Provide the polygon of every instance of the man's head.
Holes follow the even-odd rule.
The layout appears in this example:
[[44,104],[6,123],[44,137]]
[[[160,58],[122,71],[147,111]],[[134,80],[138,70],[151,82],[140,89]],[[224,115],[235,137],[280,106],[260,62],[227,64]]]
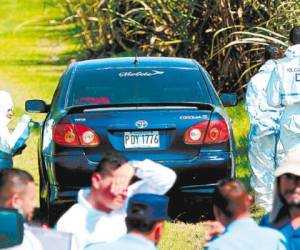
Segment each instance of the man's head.
[[278,59],[282,57],[283,53],[283,51],[276,45],[273,44],[265,46],[264,55],[264,60],[267,61],[273,59]]
[[30,174],[25,171],[18,169],[15,168],[11,169],[0,169],[0,206],[8,208],[13,208],[17,209],[21,213],[22,213],[26,220],[29,221],[32,219],[36,205],[36,189],[35,184],[33,178]]
[[279,196],[281,200],[288,208],[295,207],[300,207],[300,165],[299,152],[294,152],[287,155],[285,159],[275,171],[275,177],[277,177],[278,188],[279,192]]
[[289,36],[289,41],[290,45],[293,45],[300,44],[300,26],[294,26],[291,30]]
[[9,93],[3,90],[1,90],[0,93],[0,115],[2,120],[4,116],[7,120],[10,120],[12,118],[13,114],[13,102],[11,97]]
[[249,194],[245,190],[242,184],[238,180],[232,179],[226,179],[219,182],[215,190],[213,198],[214,202],[213,208],[216,219],[220,222],[225,226],[232,221],[248,214],[249,208],[251,204],[251,200]]
[[119,193],[113,193],[112,186],[116,181],[119,175],[120,170],[122,170],[121,167],[127,164],[128,166],[127,160],[121,156],[116,154],[107,154],[99,163],[91,177],[91,192],[88,198],[89,202],[96,208],[103,211],[108,212],[118,209],[122,207],[127,196],[127,187]]
[[163,228],[163,224],[164,220],[168,219],[167,210],[168,212],[168,204],[169,200],[167,196],[153,194],[141,193],[135,195],[130,198],[127,210],[126,224],[129,233],[132,233],[141,235],[152,241],[157,245],[162,235]]

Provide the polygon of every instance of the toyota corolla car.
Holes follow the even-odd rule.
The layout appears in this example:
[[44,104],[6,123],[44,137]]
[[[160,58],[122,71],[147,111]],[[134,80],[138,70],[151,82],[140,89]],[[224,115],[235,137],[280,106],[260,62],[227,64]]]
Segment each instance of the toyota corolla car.
[[54,217],[59,215],[59,208],[68,206],[74,202],[77,192],[81,187],[89,186],[91,173],[106,152],[115,151],[129,159],[139,160],[149,158],[173,169],[177,174],[177,181],[170,193],[197,194],[203,196],[211,196],[215,183],[222,178],[234,176],[235,172],[232,132],[229,119],[224,110],[223,106],[231,106],[236,104],[236,96],[232,94],[224,94],[220,100],[205,69],[193,59],[150,57],[133,58],[123,58],[101,59],[76,62],[70,65],[61,77],[50,106],[41,100],[28,100],[25,107],[28,112],[47,113],[41,132],[38,150],[40,181],[40,199],[41,209],[47,214],[50,221],[54,221]]

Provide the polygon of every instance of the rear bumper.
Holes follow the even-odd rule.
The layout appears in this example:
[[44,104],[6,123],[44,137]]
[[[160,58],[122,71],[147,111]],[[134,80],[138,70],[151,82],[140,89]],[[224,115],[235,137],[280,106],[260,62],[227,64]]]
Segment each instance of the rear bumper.
[[[215,151],[217,152],[203,152],[193,159],[188,161],[158,161],[163,165],[169,167],[175,171],[177,175],[177,179],[173,187],[168,193],[170,195],[177,193],[196,195],[200,197],[207,198],[211,197],[216,183],[223,178],[235,176],[235,167],[233,154],[230,152]],[[52,175],[49,192],[50,203],[56,204],[57,203],[71,202],[76,199],[77,191],[82,187],[90,185],[90,176],[95,166],[80,157],[76,158],[76,156],[61,156],[48,158],[48,168],[47,173]]]

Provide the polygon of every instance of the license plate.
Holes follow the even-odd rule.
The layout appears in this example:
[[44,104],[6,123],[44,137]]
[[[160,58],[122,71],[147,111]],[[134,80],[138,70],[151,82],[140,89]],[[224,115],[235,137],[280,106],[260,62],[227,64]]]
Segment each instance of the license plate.
[[156,148],[160,147],[160,141],[159,132],[157,131],[140,131],[142,132],[136,131],[138,132],[125,132],[124,135],[124,147],[127,148]]

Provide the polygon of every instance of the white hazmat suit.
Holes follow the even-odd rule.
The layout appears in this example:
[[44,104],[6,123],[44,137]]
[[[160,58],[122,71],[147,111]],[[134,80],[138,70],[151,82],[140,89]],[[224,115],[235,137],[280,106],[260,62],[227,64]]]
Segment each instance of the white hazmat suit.
[[7,126],[10,120],[7,115],[8,110],[13,109],[13,102],[11,97],[9,93],[5,91],[1,90],[0,93],[0,169],[3,168],[12,167],[13,165],[12,158],[15,153],[22,147],[23,147],[28,137],[30,132],[29,127],[30,117],[27,115],[23,115],[20,121],[12,133],[10,133]]
[[279,60],[270,78],[267,90],[267,99],[269,104],[275,107],[284,107],[283,113],[280,122],[280,139],[285,151],[288,152],[300,149],[300,43],[289,47],[286,52],[284,58]]
[[266,90],[268,82],[275,65],[275,60],[268,60],[251,79],[248,84],[246,96],[246,109],[250,119],[249,148],[248,155],[252,172],[250,184],[255,191],[255,204],[260,207],[264,208],[266,211],[270,211],[272,204],[272,199],[274,176],[275,169],[278,158],[282,157],[282,149],[278,148],[279,126],[279,122],[281,114],[281,108],[275,108],[268,105],[267,101]]

